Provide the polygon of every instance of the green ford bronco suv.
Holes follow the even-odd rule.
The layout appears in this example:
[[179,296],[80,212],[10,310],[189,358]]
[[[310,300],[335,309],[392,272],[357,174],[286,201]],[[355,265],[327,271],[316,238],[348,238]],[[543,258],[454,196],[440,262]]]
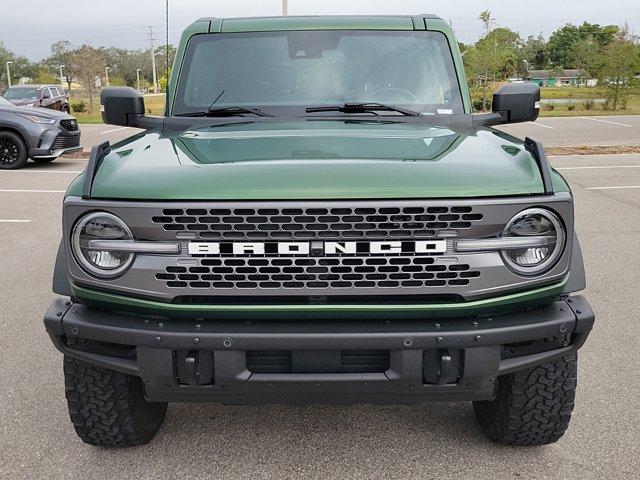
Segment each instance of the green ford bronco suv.
[[575,397],[577,354],[594,324],[594,314],[583,297],[573,294],[585,288],[583,261],[574,229],[573,197],[565,180],[550,167],[539,141],[516,139],[490,126],[537,119],[540,89],[534,84],[509,84],[495,92],[492,113],[473,114],[460,52],[450,27],[436,16],[425,16],[199,19],[183,33],[170,81],[164,117],[146,117],[143,97],[130,88],[107,88],[101,98],[105,123],[146,129],[120,144],[95,146],[85,172],[71,184],[64,199],[63,236],[56,262],[53,289],[58,296],[43,319],[54,345],[64,354],[65,387],[71,421],[85,443],[120,448],[149,442],[164,421],[168,402],[275,403],[415,403],[430,401],[471,401],[481,429],[496,443],[535,445],[556,442],[567,429]]

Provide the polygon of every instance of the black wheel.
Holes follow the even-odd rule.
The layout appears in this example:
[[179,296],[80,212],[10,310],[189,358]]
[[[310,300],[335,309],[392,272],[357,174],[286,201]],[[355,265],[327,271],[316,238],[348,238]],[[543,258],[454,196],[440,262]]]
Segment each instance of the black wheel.
[[56,159],[54,158],[34,158],[33,161],[38,164],[47,164],[52,162]]
[[129,447],[148,443],[156,434],[166,415],[167,403],[148,403],[144,397],[142,382],[139,378],[111,370],[89,365],[65,356],[64,363],[65,388],[70,417],[77,434],[85,443],[105,447]]
[[503,444],[528,446],[554,443],[562,437],[568,427],[574,404],[577,375],[577,354],[571,354],[554,362],[504,376],[498,378],[497,395],[493,401],[480,401],[473,404],[476,417],[483,431],[492,441]]
[[0,131],[0,169],[18,169],[24,167],[27,162],[28,156],[27,148],[22,138],[18,135],[9,131]]
[[68,105],[64,105],[66,106],[63,106],[62,111],[68,114],[70,114],[70,109]]

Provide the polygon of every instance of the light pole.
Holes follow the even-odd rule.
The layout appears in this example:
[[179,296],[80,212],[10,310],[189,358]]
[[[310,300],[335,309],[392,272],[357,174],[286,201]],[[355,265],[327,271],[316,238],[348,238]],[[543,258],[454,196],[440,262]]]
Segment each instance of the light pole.
[[63,89],[64,89],[64,81],[63,68],[66,68],[66,65],[61,65],[59,66],[60,82]]
[[106,87],[108,87],[110,86],[109,81],[108,71],[110,70],[110,67],[105,67],[105,79]]
[[14,62],[10,61],[7,61],[6,64],[7,75],[8,85],[9,89],[12,85],[11,80],[10,65]]
[[284,16],[288,16],[288,0],[282,0],[282,15]]
[[137,81],[137,87],[139,93],[141,91],[140,86],[140,74],[141,70],[139,67],[136,71]]

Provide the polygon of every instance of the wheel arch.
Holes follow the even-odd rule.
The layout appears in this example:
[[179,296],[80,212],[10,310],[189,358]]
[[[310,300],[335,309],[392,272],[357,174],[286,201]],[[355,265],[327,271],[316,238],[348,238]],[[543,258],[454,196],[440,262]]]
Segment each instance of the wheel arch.
[[28,141],[29,136],[26,132],[21,129],[17,125],[2,123],[0,121],[0,132],[5,131],[11,132],[18,135],[24,143],[28,152],[30,149],[30,145]]

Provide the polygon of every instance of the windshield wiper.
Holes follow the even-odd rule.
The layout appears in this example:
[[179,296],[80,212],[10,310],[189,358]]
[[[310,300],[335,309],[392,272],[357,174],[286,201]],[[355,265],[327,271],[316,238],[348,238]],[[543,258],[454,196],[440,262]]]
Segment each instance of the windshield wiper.
[[396,112],[406,116],[422,116],[419,112],[394,106],[373,102],[347,102],[341,105],[326,106],[310,107],[306,109],[306,113],[327,112],[354,113],[375,113],[377,111],[385,111]]
[[226,107],[210,108],[205,111],[193,112],[175,115],[177,116],[190,117],[221,117],[236,116],[250,114],[262,117],[275,117],[275,115],[265,112],[258,108],[245,107],[239,106],[230,106]]

